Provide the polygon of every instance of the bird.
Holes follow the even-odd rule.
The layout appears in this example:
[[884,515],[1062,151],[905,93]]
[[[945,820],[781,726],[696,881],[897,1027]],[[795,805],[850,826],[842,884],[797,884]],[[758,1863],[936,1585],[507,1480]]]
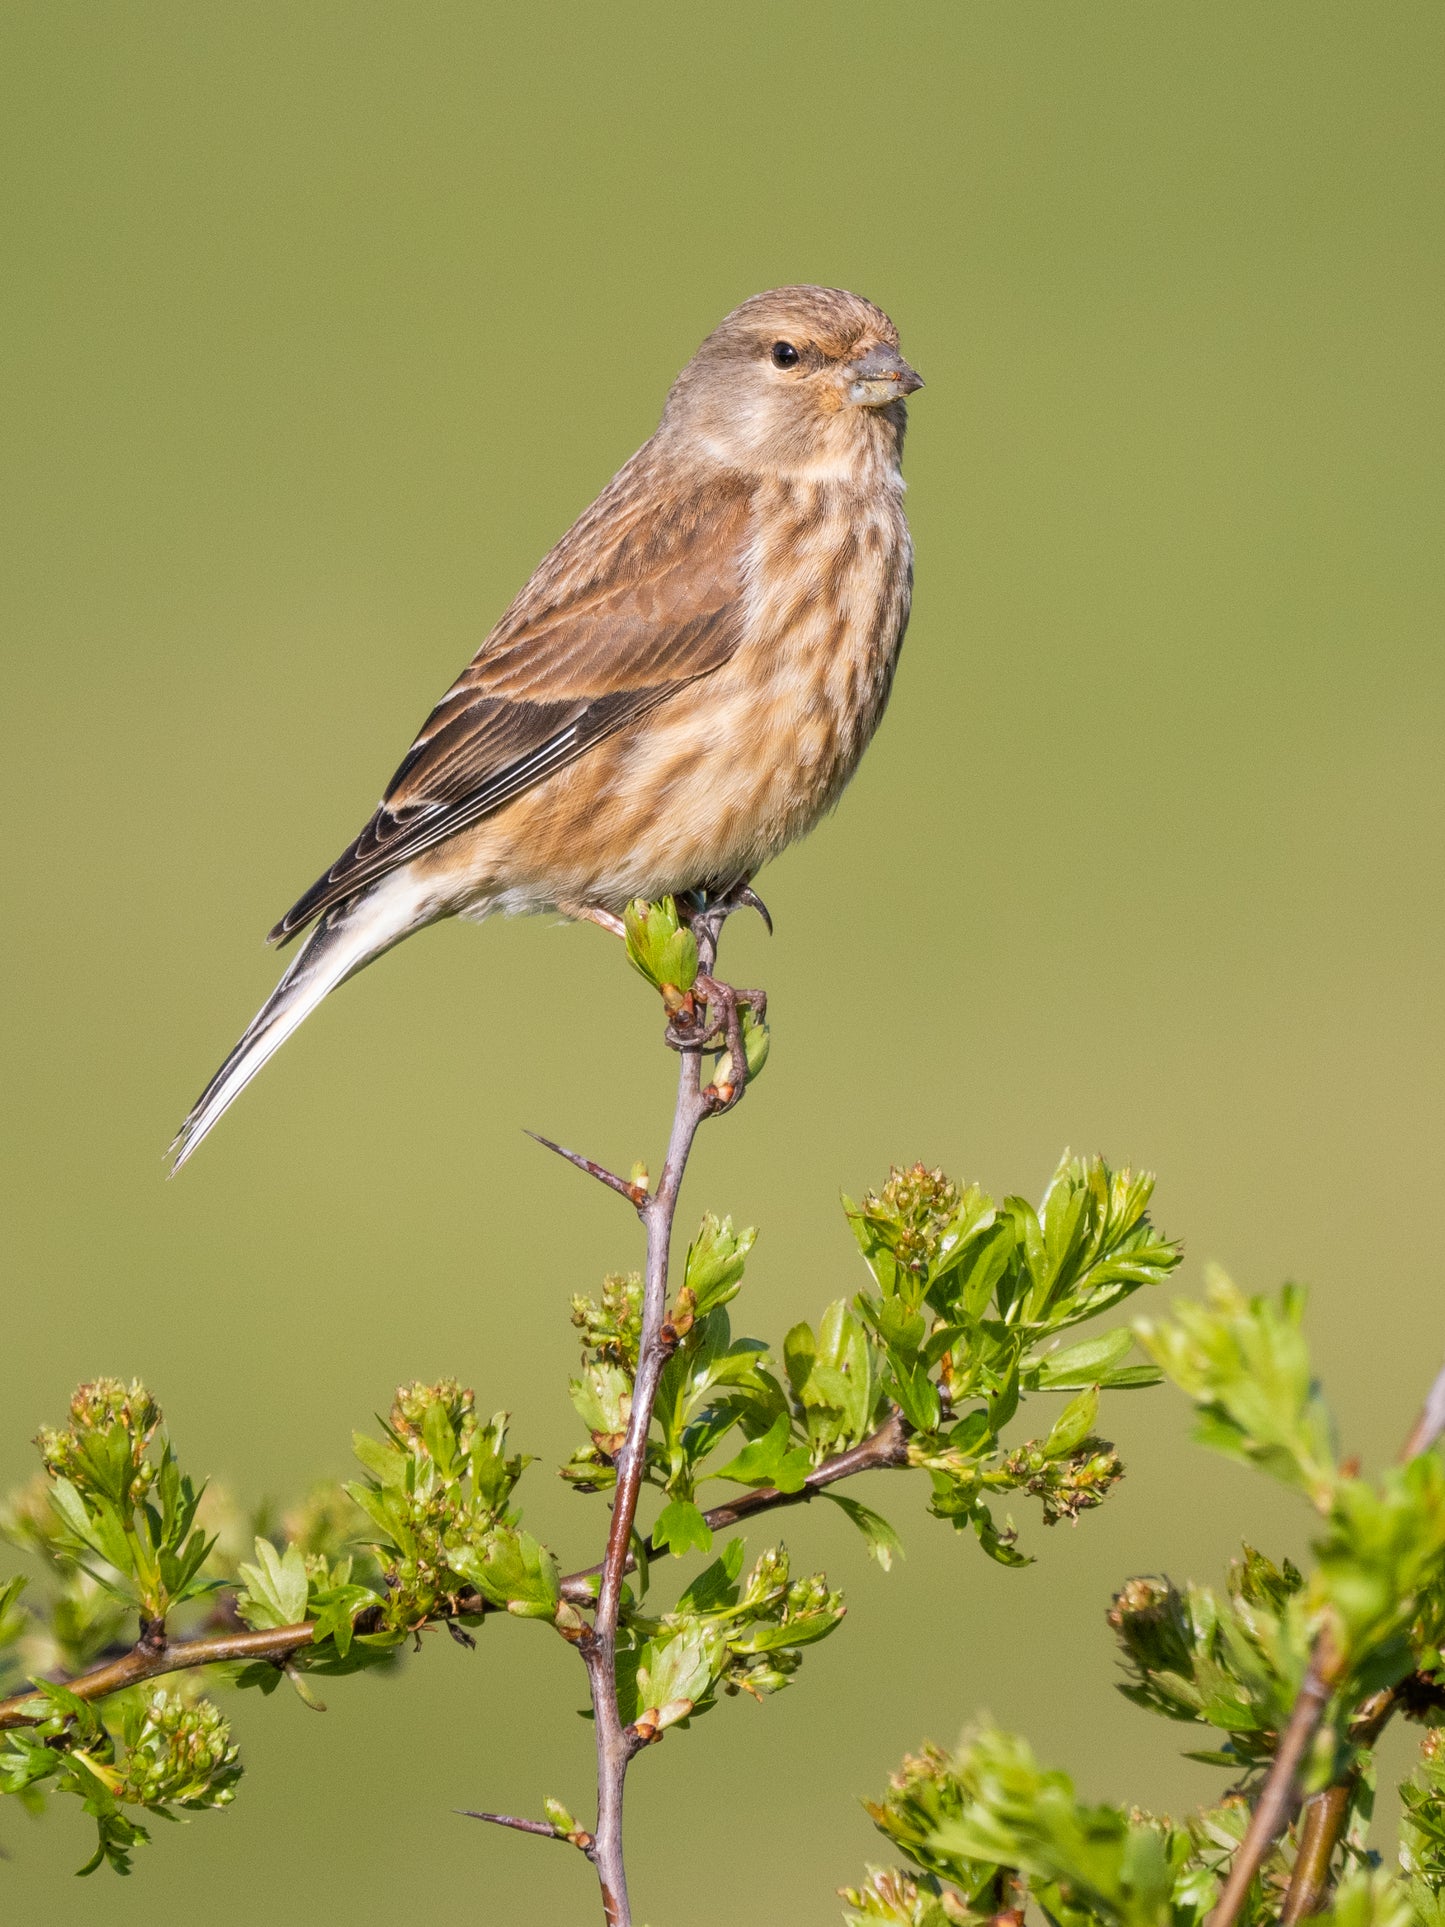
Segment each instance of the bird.
[[416,931],[444,919],[553,910],[610,924],[629,901],[744,886],[767,860],[812,828],[838,801],[883,715],[908,620],[914,568],[900,469],[909,397],[924,384],[902,355],[895,323],[874,303],[845,290],[794,284],[745,299],[706,338],[669,389],[659,426],[543,560],[425,722],[362,831],[269,932],[280,946],[309,929],[303,948],[186,1117],[171,1150],[178,1171],[261,1067],[331,991]]

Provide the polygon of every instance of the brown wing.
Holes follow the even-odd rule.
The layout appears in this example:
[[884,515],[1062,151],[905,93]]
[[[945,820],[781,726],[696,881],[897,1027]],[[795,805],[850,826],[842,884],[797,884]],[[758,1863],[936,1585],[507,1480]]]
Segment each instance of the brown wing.
[[582,755],[590,746],[725,662],[738,646],[742,628],[743,570],[749,499],[742,483],[711,483],[673,499],[653,489],[645,450],[618,477],[544,561],[477,655],[432,712],[364,830],[271,932],[271,941],[283,941],[361,887],[491,813]]

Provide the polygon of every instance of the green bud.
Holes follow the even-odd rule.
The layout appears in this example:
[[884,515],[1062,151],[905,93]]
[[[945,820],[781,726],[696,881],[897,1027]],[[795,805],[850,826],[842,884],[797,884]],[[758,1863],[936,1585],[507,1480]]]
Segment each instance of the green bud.
[[1081,1512],[1101,1505],[1111,1489],[1124,1476],[1124,1468],[1111,1443],[1088,1435],[1064,1456],[1059,1456],[1048,1441],[1030,1441],[1005,1458],[1000,1469],[1005,1481],[1042,1501],[1044,1523],[1051,1525],[1065,1519],[1075,1523]]
[[730,1217],[720,1219],[709,1211],[687,1251],[684,1292],[691,1295],[693,1317],[704,1316],[731,1300],[740,1288],[746,1261],[756,1240],[756,1229],[749,1227],[737,1232]]
[[[743,1006],[740,1011],[740,1020],[749,1083],[759,1076],[767,1061],[770,1048],[770,1032],[767,1023],[756,1018],[749,1007]],[[731,1051],[724,1050],[713,1073],[712,1080],[715,1086],[730,1085],[734,1082]]]
[[921,1878],[897,1869],[869,1868],[867,1878],[861,1887],[840,1889],[840,1897],[855,1911],[847,1916],[847,1927],[876,1927],[876,1923],[891,1923],[895,1927],[952,1927],[952,1923],[978,1920],[958,1895],[929,1878]]
[[1131,1666],[1142,1678],[1157,1672],[1171,1672],[1187,1678],[1192,1673],[1194,1646],[1184,1601],[1169,1580],[1141,1576],[1128,1581],[1114,1597],[1106,1618],[1118,1637]]
[[457,1380],[448,1378],[431,1385],[416,1381],[397,1390],[389,1418],[390,1428],[418,1454],[426,1450],[440,1420],[462,1451],[469,1446],[476,1427],[475,1398],[472,1390],[461,1387]]
[[943,1240],[959,1213],[960,1187],[939,1169],[930,1170],[920,1162],[909,1168],[892,1167],[888,1180],[879,1192],[866,1195],[861,1209],[899,1265],[920,1275],[926,1275],[940,1253]]
[[146,1492],[153,1484],[157,1469],[145,1457],[161,1421],[161,1409],[137,1380],[127,1386],[115,1378],[102,1378],[78,1387],[70,1403],[70,1425],[64,1429],[42,1428],[36,1439],[47,1472],[53,1478],[66,1480],[84,1494],[101,1494],[122,1505]]
[[669,991],[679,999],[691,990],[699,972],[697,948],[691,929],[680,921],[674,898],[668,895],[655,905],[636,898],[624,912],[624,932],[627,955],[633,966],[669,1000]]
[[116,1793],[121,1800],[149,1807],[176,1805],[189,1809],[222,1807],[232,1802],[241,1773],[237,1747],[231,1743],[230,1728],[218,1708],[204,1699],[189,1703],[181,1694],[164,1688],[155,1692],[127,1721],[125,1735],[129,1749]]
[[629,1373],[635,1370],[640,1339],[643,1280],[639,1272],[609,1274],[604,1280],[599,1302],[578,1294],[571,1300],[571,1321],[581,1334],[584,1356],[588,1363],[605,1363],[618,1366]]

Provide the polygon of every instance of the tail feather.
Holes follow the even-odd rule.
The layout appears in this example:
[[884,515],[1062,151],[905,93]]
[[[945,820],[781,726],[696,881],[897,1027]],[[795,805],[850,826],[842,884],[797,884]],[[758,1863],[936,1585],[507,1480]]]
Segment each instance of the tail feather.
[[271,995],[189,1112],[172,1146],[172,1176],[180,1169],[253,1077],[329,993],[430,918],[414,882],[399,871],[351,900],[325,913]]

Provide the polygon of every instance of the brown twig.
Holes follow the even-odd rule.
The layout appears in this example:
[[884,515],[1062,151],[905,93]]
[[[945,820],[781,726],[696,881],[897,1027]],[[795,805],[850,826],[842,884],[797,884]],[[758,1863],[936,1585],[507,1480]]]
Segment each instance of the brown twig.
[[576,1847],[589,1857],[593,1857],[595,1843],[592,1835],[583,1831],[569,1832],[549,1822],[532,1820],[522,1817],[487,1811],[464,1809],[457,1811],[460,1817],[469,1817],[531,1835],[557,1840]]
[[[608,1927],[632,1927],[623,1851],[623,1802],[626,1771],[638,1741],[621,1720],[616,1685],[616,1640],[623,1583],[631,1562],[633,1527],[646,1464],[647,1441],[658,1384],[669,1351],[664,1336],[672,1231],[680,1188],[696,1132],[715,1107],[701,1079],[701,1040],[681,1042],[677,1093],[668,1151],[657,1186],[638,1207],[647,1241],[639,1347],[627,1434],[617,1459],[617,1479],[606,1551],[601,1565],[594,1621],[579,1643],[588,1674],[595,1724],[598,1771],[596,1841],[593,1853]],[[693,923],[703,973],[709,971],[715,955],[719,923],[700,915]]]
[[[113,1661],[61,1682],[78,1697],[89,1702],[168,1674],[213,1665],[270,1660],[281,1663],[314,1641],[314,1625],[308,1621],[282,1627],[170,1641],[161,1653],[137,1646]],[[744,1493],[703,1513],[711,1530],[722,1530],[761,1513],[805,1503],[835,1483],[867,1471],[899,1468],[907,1465],[907,1428],[896,1411],[872,1436],[815,1468],[798,1491],[785,1493],[769,1486]],[[32,1691],[0,1700],[0,1730],[34,1723],[45,1716]],[[561,1595],[573,1605],[590,1606],[596,1597],[600,1564],[566,1575],[560,1582]],[[472,1619],[498,1610],[479,1595],[467,1595],[456,1604],[458,1613]],[[377,1615],[365,1612],[355,1621],[358,1633],[375,1629]],[[424,1624],[454,1624],[452,1618],[440,1615]],[[644,1543],[649,1557],[656,1551],[650,1540]],[[636,1563],[629,1552],[627,1570]]]
[[[278,1628],[170,1642],[162,1653],[148,1652],[139,1645],[120,1658],[62,1683],[84,1701],[96,1701],[126,1688],[174,1672],[210,1665],[263,1660],[282,1661],[312,1641],[315,1632],[312,1621]],[[27,1691],[0,1702],[0,1730],[36,1723],[48,1714],[37,1710],[38,1695]]]
[[[1286,1927],[1323,1909],[1329,1887],[1329,1866],[1349,1817],[1361,1774],[1357,1760],[1347,1775],[1306,1802],[1299,1834],[1299,1846],[1279,1922]],[[1392,1685],[1365,1701],[1351,1725],[1351,1739],[1358,1747],[1373,1748],[1400,1703]]]
[[[903,1468],[908,1463],[908,1426],[897,1409],[874,1433],[851,1448],[824,1461],[810,1473],[800,1488],[786,1493],[769,1486],[754,1489],[705,1511],[703,1517],[711,1532],[723,1530],[760,1513],[806,1503],[834,1484],[867,1471]],[[566,1577],[561,1583],[563,1595],[575,1604],[590,1603],[595,1591],[595,1581],[603,1569],[599,1564]],[[643,1548],[649,1558],[656,1556],[658,1549],[649,1537]],[[636,1564],[635,1558],[629,1552],[627,1571]]]
[[1352,1774],[1348,1780],[1329,1786],[1306,1803],[1295,1862],[1281,1915],[1281,1927],[1293,1927],[1293,1923],[1321,1911],[1329,1888],[1329,1873],[1334,1850],[1346,1821],[1356,1786],[1357,1775]]
[[[1292,1822],[1298,1809],[1300,1771],[1320,1725],[1332,1693],[1345,1667],[1327,1629],[1317,1637],[1303,1684],[1257,1800],[1248,1829],[1206,1927],[1234,1927],[1251,1885],[1276,1841]],[[1283,1914],[1284,1921],[1296,1920],[1314,1909],[1295,1899],[1295,1888],[1326,1890],[1329,1864],[1349,1807],[1349,1787],[1342,1801],[1321,1809],[1313,1828],[1307,1823],[1299,1855],[1310,1854],[1302,1868],[1298,1860]],[[1429,1449],[1445,1431],[1445,1370],[1443,1366],[1430,1388],[1416,1422],[1398,1457],[1403,1464]],[[1393,1699],[1381,1718],[1380,1726],[1393,1710]]]
[[995,1910],[990,1917],[989,1927],[1024,1927],[1028,1900],[1027,1886],[1020,1876],[1011,1870],[1001,1868],[994,1884],[993,1902]]
[[[1361,1775],[1358,1762],[1343,1780],[1324,1789],[1306,1804],[1296,1856],[1281,1916],[1282,1927],[1287,1927],[1322,1910],[1328,1892],[1331,1861],[1348,1818]],[[1365,1702],[1350,1729],[1350,1738],[1360,1748],[1373,1748],[1400,1703],[1395,1688],[1380,1691]]]
[[527,1130],[525,1134],[572,1165],[622,1196],[640,1210],[647,1198],[646,1186],[638,1182],[625,1180],[597,1162],[566,1148],[538,1132]]

